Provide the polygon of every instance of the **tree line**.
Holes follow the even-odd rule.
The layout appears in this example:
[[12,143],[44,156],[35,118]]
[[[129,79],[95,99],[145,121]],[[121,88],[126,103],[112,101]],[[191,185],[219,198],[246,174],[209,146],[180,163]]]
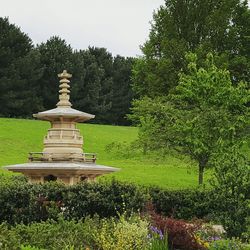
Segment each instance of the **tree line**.
[[16,117],[29,118],[36,112],[54,108],[58,98],[59,81],[56,75],[66,68],[73,76],[71,83],[71,98],[74,108],[97,115],[93,122],[106,124],[125,125],[131,124],[126,117],[130,107],[133,94],[131,87],[131,70],[134,59],[129,57],[124,57],[119,55],[114,56],[104,48],[90,47],[84,50],[73,50],[71,46],[64,40],[56,36],[52,37],[44,43],[35,46],[29,36],[23,32],[15,24],[11,24],[7,18],[0,18],[0,116],[5,117]]

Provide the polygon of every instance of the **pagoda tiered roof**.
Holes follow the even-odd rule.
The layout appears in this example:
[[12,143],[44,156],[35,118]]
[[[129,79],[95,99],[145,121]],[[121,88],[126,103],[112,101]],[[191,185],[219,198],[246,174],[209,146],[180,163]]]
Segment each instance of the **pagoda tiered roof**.
[[63,72],[57,75],[60,79],[61,78],[59,87],[60,87],[59,93],[60,93],[59,97],[59,101],[57,104],[57,108],[37,113],[38,114],[33,114],[33,116],[39,119],[44,120],[53,121],[54,119],[62,117],[63,118],[69,118],[77,122],[83,122],[94,118],[96,116],[91,114],[87,113],[71,108],[72,105],[69,100],[70,98],[69,94],[70,92],[69,88],[70,88],[69,82],[70,83],[69,79],[73,76],[70,74],[65,70],[63,70]]

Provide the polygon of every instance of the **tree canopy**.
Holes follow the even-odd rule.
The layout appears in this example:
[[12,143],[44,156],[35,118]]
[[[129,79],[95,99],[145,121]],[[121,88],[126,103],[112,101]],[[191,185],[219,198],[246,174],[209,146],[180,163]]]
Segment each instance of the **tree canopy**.
[[141,48],[143,56],[137,59],[133,71],[133,87],[135,92],[140,96],[145,96],[153,97],[167,95],[171,89],[178,84],[178,75],[181,70],[187,72],[187,63],[185,59],[185,52],[195,52],[199,58],[198,65],[203,67],[207,53],[211,52],[218,55],[215,61],[217,66],[229,69],[232,81],[236,83],[242,80],[249,82],[250,78],[250,68],[249,57],[250,53],[248,44],[249,44],[250,11],[246,1],[236,0],[188,0],[166,0],[164,5],[154,14],[150,32],[148,39]]
[[131,71],[133,59],[120,56],[114,56],[104,48],[90,47],[84,50],[73,50],[69,44],[63,39],[56,36],[52,37],[45,42],[38,45],[34,46],[30,38],[24,33],[14,24],[10,24],[8,18],[0,18],[0,85],[1,89],[0,96],[0,116],[15,117],[31,117],[32,113],[48,109],[54,108],[58,98],[58,86],[59,84],[57,74],[66,69],[73,74],[71,85],[71,99],[75,108],[91,113],[95,114],[96,118],[93,122],[122,125],[127,125],[131,123],[125,118],[129,110],[132,97],[131,82]]
[[210,165],[211,161],[217,150],[221,147],[229,147],[242,141],[244,137],[248,136],[249,122],[249,109],[246,104],[250,101],[250,94],[246,85],[243,82],[234,87],[230,77],[229,71],[217,68],[214,63],[212,55],[208,54],[205,67],[201,68],[197,66],[197,58],[195,54],[187,54],[187,60],[189,61],[188,68],[188,72],[180,74],[179,84],[172,91],[172,93],[167,96],[153,100],[148,97],[138,101],[135,101],[131,118],[139,122],[140,128],[140,140],[145,149],[155,149],[164,148],[165,150],[174,149],[188,155],[198,163],[199,171],[199,184],[203,184],[203,175],[204,169]]
[[42,75],[43,70],[40,63],[40,55],[34,50],[31,39],[17,27],[9,22],[7,18],[0,18],[0,90],[0,107],[1,105],[0,115],[10,117],[26,116],[41,107],[41,97],[38,93],[38,87],[37,82]]

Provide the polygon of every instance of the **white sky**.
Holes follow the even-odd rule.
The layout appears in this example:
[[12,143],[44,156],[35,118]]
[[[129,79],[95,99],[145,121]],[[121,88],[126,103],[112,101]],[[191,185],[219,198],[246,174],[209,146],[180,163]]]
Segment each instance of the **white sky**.
[[152,20],[153,11],[159,8],[160,5],[164,3],[164,0],[72,0],[70,1],[64,0],[0,0],[0,17],[8,16],[11,23],[15,23],[24,32],[28,34],[35,44],[44,42],[52,36],[57,35],[65,40],[75,49],[85,49],[89,46],[105,47],[114,55],[119,54],[125,56],[135,56],[141,54],[139,46],[143,44],[148,37],[150,26],[149,22]]

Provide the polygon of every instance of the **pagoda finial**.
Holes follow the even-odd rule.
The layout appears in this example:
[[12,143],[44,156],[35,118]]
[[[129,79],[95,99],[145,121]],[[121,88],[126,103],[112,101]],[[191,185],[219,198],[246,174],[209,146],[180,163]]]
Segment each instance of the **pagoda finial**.
[[70,92],[69,87],[70,89],[70,84],[69,86],[70,81],[68,79],[72,77],[73,76],[66,71],[68,70],[63,70],[63,72],[59,74],[58,75],[59,78],[61,78],[59,88],[60,86],[59,94],[60,92],[59,98],[59,102],[57,103],[57,107],[71,107],[72,105],[69,100],[70,98],[69,94]]

